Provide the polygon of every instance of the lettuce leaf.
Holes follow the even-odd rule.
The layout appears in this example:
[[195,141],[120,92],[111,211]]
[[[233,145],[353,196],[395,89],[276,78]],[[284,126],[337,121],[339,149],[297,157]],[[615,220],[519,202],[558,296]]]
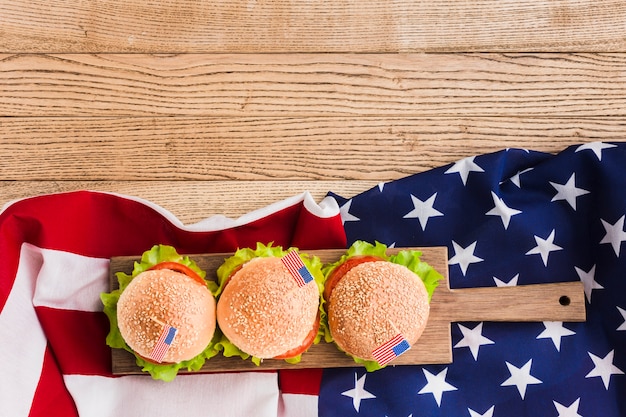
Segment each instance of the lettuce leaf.
[[[323,271],[325,278],[328,278],[334,269],[353,256],[376,256],[380,258],[406,267],[419,276],[425,285],[430,301],[435,290],[443,276],[427,263],[420,260],[422,252],[414,250],[403,250],[394,255],[387,255],[387,246],[377,241],[373,244],[363,241],[355,241],[341,258],[336,262],[324,266]],[[369,372],[384,368],[375,361],[362,359],[351,355],[345,352],[347,355],[352,357],[355,363],[363,365]],[[327,321],[322,325],[326,332],[324,336],[327,342],[333,342],[325,313],[324,317]]]
[[[162,245],[155,245],[149,250],[143,253],[140,262],[134,262],[133,272],[129,275],[122,272],[115,273],[119,283],[119,288],[109,293],[102,293],[100,297],[104,307],[103,310],[110,322],[110,330],[105,341],[109,347],[127,350],[135,356],[137,365],[141,367],[143,372],[147,372],[155,379],[169,382],[175,378],[179,370],[185,368],[190,371],[198,371],[204,365],[205,361],[218,353],[214,346],[218,336],[216,335],[206,349],[194,358],[174,364],[157,364],[147,361],[136,354],[125,342],[118,327],[117,314],[117,305],[120,296],[135,276],[161,262],[174,261],[185,265],[199,274],[203,279],[207,275],[187,256],[179,255],[172,246]],[[207,288],[215,295],[218,287],[216,283],[207,281]]]
[[[262,243],[257,243],[256,248],[240,248],[231,256],[225,259],[223,264],[217,270],[217,274],[219,287],[216,292],[217,297],[221,293],[228,279],[232,273],[249,261],[255,258],[262,257],[281,257],[298,248],[289,248],[285,250],[280,246],[273,246],[272,241],[266,245]],[[301,259],[313,277],[320,294],[320,325],[314,344],[318,344],[327,331],[322,323],[327,323],[323,297],[321,296],[324,286],[324,277],[321,260],[315,256],[310,256],[303,253],[299,253]],[[227,357],[239,356],[246,361],[249,357],[253,363],[259,366],[263,359],[252,356],[242,351],[228,340],[222,333],[219,341],[215,344],[215,348]],[[293,364],[301,362],[301,355],[283,360]]]

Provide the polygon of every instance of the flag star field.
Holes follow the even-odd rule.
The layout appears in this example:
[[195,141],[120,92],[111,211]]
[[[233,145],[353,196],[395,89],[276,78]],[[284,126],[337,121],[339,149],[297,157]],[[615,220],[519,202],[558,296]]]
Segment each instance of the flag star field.
[[[534,323],[510,323],[476,322],[452,324],[453,364],[392,367],[368,374],[358,368],[325,370],[320,395],[320,416],[468,416],[616,417],[626,415],[626,259],[624,220],[626,216],[626,145],[595,142],[569,148],[556,155],[517,149],[510,149],[464,159],[450,165],[387,183],[350,198],[332,194],[339,202],[349,243],[355,240],[379,241],[397,246],[447,246],[449,254],[448,264],[451,288],[521,285],[579,280],[583,282],[588,320],[583,323],[542,322]],[[361,397],[358,410],[341,392],[358,389],[369,394]]]

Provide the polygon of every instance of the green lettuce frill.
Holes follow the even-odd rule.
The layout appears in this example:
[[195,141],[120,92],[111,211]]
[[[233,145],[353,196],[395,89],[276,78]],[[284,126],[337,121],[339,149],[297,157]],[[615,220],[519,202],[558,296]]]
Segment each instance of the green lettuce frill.
[[[290,248],[285,250],[280,246],[272,246],[272,242],[266,245],[258,242],[256,248],[242,248],[237,250],[231,257],[227,258],[224,262],[217,270],[217,274],[219,286],[216,292],[216,296],[221,293],[228,279],[235,270],[249,261],[255,258],[262,257],[282,257],[296,248]],[[250,355],[242,351],[233,344],[220,332],[219,338],[214,345],[215,349],[222,352],[223,356],[229,357],[238,356],[245,360],[250,358],[253,363],[260,365],[262,359]],[[299,253],[301,259],[313,277],[321,295],[323,291],[324,283],[324,275],[322,272],[322,263],[318,257]],[[314,342],[316,345],[327,332],[326,328],[321,324],[327,322],[324,307],[324,301],[322,296],[320,296],[320,327]],[[284,359],[287,363],[299,363],[301,360],[301,355],[292,358]]]
[[[176,376],[179,370],[185,368],[190,371],[199,371],[206,360],[218,354],[215,347],[216,335],[203,352],[191,359],[174,364],[157,364],[147,361],[136,354],[126,343],[123,339],[117,324],[117,304],[122,293],[135,276],[162,262],[177,262],[190,268],[203,278],[207,275],[188,256],[179,255],[173,247],[165,245],[155,245],[149,250],[143,253],[140,262],[135,262],[133,272],[129,275],[121,272],[115,273],[119,283],[119,288],[108,293],[102,293],[100,297],[104,306],[104,311],[110,322],[110,331],[105,341],[109,347],[127,350],[135,356],[137,365],[141,367],[143,371],[148,372],[155,380],[172,381]],[[208,289],[215,295],[218,289],[217,283],[206,281]]]
[[[325,279],[329,277],[333,270],[348,259],[354,256],[375,256],[393,263],[405,266],[419,276],[424,283],[429,296],[429,301],[443,276],[427,263],[420,260],[422,252],[413,250],[403,250],[394,255],[387,255],[387,246],[379,242],[373,244],[363,241],[355,241],[342,257],[336,262],[324,266],[323,271]],[[346,354],[352,357],[356,363],[361,364],[365,367],[367,371],[373,371],[383,368],[376,361],[366,360]],[[326,332],[324,336],[327,342],[333,342],[325,313],[324,317],[325,321],[321,326]]]

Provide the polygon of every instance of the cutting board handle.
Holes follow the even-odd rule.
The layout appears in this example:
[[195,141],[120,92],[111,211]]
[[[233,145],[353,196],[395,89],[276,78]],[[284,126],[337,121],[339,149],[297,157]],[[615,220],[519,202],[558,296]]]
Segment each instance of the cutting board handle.
[[469,288],[465,289],[453,289],[437,293],[432,297],[440,296],[436,303],[431,303],[431,309],[438,309],[437,313],[448,318],[451,322],[474,321],[494,321],[517,322],[549,321],[580,322],[586,320],[585,300],[582,282],[566,282],[561,283],[525,285],[508,287]]

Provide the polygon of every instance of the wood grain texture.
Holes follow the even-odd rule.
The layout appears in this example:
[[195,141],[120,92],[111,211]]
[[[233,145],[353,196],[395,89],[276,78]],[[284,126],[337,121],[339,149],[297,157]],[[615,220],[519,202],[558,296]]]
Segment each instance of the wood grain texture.
[[308,191],[316,202],[320,202],[331,191],[343,196],[350,197],[375,186],[377,182],[371,181],[318,180],[314,181],[290,180],[277,181],[267,180],[245,181],[169,181],[165,180],[143,181],[103,181],[86,180],[82,181],[0,181],[0,207],[9,201],[44,194],[88,190],[119,193],[127,196],[142,198],[160,206],[171,213],[181,222],[187,225],[199,222],[213,215],[221,215],[232,218],[237,218],[254,210],[261,209],[272,204]]
[[432,304],[436,314],[446,318],[451,322],[476,321],[504,321],[508,322],[531,321],[556,321],[577,322],[586,321],[585,298],[582,282],[565,282],[561,283],[500,287],[453,289],[449,291],[442,291],[438,304]]
[[[586,321],[584,290],[581,282],[532,285],[500,288],[496,287],[486,288],[450,289],[448,285],[448,256],[446,247],[427,247],[423,248],[410,248],[422,251],[421,259],[440,272],[444,278],[433,294],[428,322],[423,334],[412,349],[392,361],[393,365],[452,363],[451,321]],[[302,357],[302,361],[296,365],[274,360],[264,360],[260,367],[238,358],[213,357],[201,369],[206,372],[265,369],[327,368],[356,366],[353,360],[338,350],[334,345],[322,342],[311,347]],[[141,371],[135,364],[134,357],[124,350],[112,349],[113,374],[137,374]],[[191,258],[207,273],[207,279],[217,280],[215,271],[230,254],[191,254]],[[136,257],[117,257],[110,260],[110,289],[118,288],[116,272],[131,273]],[[340,258],[345,250],[313,250],[306,253],[319,257],[323,263],[331,263]],[[388,250],[388,254],[393,254],[404,248],[393,248]]]
[[510,1],[488,0],[475,1],[453,0],[380,2],[375,0],[341,1],[276,0],[272,1],[248,0],[213,1],[209,3],[187,0],[121,1],[11,0],[0,3],[1,50],[13,52],[250,52],[362,52],[469,51],[607,51],[624,50],[626,41],[623,35],[626,18],[626,5],[620,0],[528,0]]
[[61,55],[39,54],[0,54],[0,116],[135,116],[176,115],[226,117],[245,116],[336,116],[341,115],[410,117],[415,116],[497,116],[501,117],[542,116],[624,116],[626,109],[626,54],[487,54],[254,54],[232,55],[191,54],[177,55],[110,54],[100,55],[78,54]]
[[572,144],[599,140],[620,141],[626,139],[626,122],[621,118],[510,118],[488,117],[464,118],[332,117],[262,118],[140,117],[100,118],[96,117],[60,118],[0,118],[0,137],[4,138],[0,151],[0,179],[21,181],[48,180],[68,181],[209,180],[367,180],[373,182],[387,181],[448,164],[465,157],[517,147],[555,153]]

